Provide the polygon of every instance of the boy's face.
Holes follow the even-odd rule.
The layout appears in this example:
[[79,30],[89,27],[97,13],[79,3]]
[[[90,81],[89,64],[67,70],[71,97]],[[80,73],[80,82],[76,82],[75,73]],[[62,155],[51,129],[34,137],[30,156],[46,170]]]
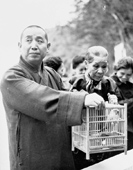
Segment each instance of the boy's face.
[[80,63],[75,70],[75,71],[77,75],[82,74],[84,74],[86,70],[85,63],[83,62],[84,63]]
[[108,65],[108,57],[98,56],[94,56],[93,60],[90,64],[86,59],[86,62],[87,74],[89,74],[92,79],[96,81],[100,81],[106,73],[108,68],[107,69]]
[[65,72],[65,67],[63,62],[57,71],[58,72],[60,76],[64,76]]
[[129,81],[130,77],[131,79],[132,73],[132,69],[130,68],[128,69],[122,69],[118,70],[116,74],[120,81],[124,83],[127,83],[125,82]]

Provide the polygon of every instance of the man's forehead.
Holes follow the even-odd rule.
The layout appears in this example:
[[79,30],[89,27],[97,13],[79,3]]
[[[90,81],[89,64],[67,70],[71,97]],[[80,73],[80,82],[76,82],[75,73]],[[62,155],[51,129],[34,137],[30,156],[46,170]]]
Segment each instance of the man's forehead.
[[24,36],[30,35],[28,36],[33,35],[40,35],[45,36],[46,32],[40,28],[32,27],[33,28],[28,28],[24,30],[23,35]]
[[88,51],[88,52],[96,55],[97,56],[101,55],[99,54],[104,54],[108,55],[108,52],[104,47],[100,46],[93,46],[89,48]]
[[23,38],[29,37],[33,37],[33,36],[45,38],[48,42],[48,38],[46,33],[45,30],[42,29],[38,27],[29,27],[25,29],[22,33],[20,38],[20,42]]
[[93,62],[97,62],[98,63],[102,62],[107,63],[108,61],[108,57],[107,56],[103,57],[99,56],[94,56],[93,58]]
[[94,58],[101,57],[108,58],[108,53],[105,51],[90,51],[89,54],[91,56]]

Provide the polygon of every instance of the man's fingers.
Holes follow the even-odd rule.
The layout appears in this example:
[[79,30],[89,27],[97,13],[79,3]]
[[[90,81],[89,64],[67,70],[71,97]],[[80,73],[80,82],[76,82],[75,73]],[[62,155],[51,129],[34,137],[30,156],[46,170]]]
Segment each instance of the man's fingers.
[[85,106],[92,106],[96,107],[100,105],[103,106],[104,106],[105,101],[104,100],[102,97],[95,93],[90,94],[86,95],[85,102]]

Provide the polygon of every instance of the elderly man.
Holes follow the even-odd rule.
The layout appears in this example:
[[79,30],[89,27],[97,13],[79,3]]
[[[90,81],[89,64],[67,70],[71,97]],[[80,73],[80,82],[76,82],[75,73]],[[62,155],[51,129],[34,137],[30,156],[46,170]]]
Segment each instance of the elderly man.
[[3,98],[3,101],[6,113],[9,136],[10,164],[10,170],[74,170],[75,168],[71,151],[68,130],[68,126],[80,125],[82,123],[81,118],[82,110],[87,106],[97,106],[105,103],[102,97],[94,93],[92,94],[88,94],[76,92],[69,92],[63,91],[61,79],[53,70],[49,69],[47,70],[43,65],[43,60],[47,53],[49,46],[47,34],[44,29],[39,26],[31,25],[24,29],[21,35],[19,46],[20,52],[20,60],[18,64],[7,70],[2,79],[1,84],[1,90]]

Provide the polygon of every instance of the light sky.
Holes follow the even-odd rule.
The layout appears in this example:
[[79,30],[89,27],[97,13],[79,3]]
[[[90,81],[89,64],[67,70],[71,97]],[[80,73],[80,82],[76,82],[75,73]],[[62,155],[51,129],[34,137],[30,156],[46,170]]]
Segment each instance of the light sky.
[[0,72],[1,72],[6,68],[13,64],[14,64],[14,62],[18,56],[18,50],[17,45],[21,31],[26,27],[32,24],[36,24],[41,26],[46,29],[48,29],[56,26],[57,25],[62,25],[66,24],[67,21],[71,19],[72,15],[72,14],[69,13],[74,10],[73,3],[74,5],[74,0],[0,0],[0,26],[1,24],[0,31],[0,39],[1,55],[3,60],[2,65],[0,63]]

